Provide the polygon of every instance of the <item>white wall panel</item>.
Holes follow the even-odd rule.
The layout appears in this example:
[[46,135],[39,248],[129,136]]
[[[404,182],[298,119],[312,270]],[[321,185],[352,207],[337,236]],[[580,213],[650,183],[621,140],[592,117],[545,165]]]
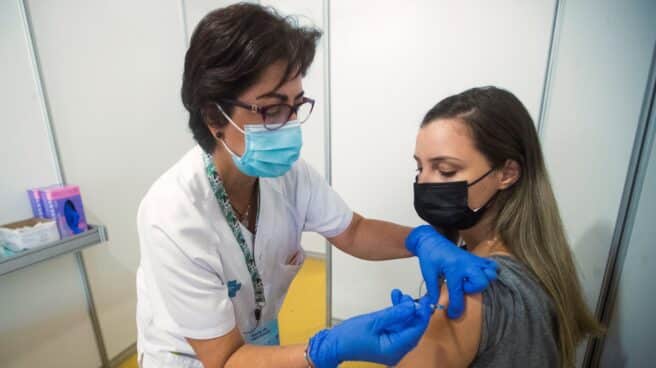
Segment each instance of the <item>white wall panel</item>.
[[[656,359],[656,352],[652,342],[656,340],[656,330],[653,323],[653,307],[656,303],[656,285],[650,281],[645,284],[645,280],[651,280],[651,273],[656,263],[656,249],[653,244],[656,237],[656,228],[654,224],[654,213],[656,213],[656,148],[651,146],[651,156],[647,151],[644,158],[648,163],[641,192],[636,193],[637,207],[633,227],[628,229],[629,238],[619,281],[617,298],[615,302],[601,360],[601,366],[611,368],[616,367],[637,368],[650,366]],[[656,124],[656,115],[653,116],[652,125]]]
[[43,79],[52,110],[52,119],[61,154],[62,163],[67,182],[80,185],[89,222],[107,224],[110,240],[108,244],[85,251],[91,283],[109,356],[113,357],[136,341],[135,306],[135,274],[139,259],[136,226],[137,206],[150,185],[193,144],[187,125],[187,117],[179,97],[184,53],[184,36],[180,4],[175,1],[106,1],[58,0],[58,1],[28,1],[35,30],[35,38],[43,66]]
[[565,226],[577,260],[587,301],[593,310],[597,301],[621,199],[646,85],[653,47],[656,41],[656,2],[648,0],[621,1],[584,1],[566,1],[562,15],[562,26],[556,53],[549,104],[542,133],[543,148]]
[[[197,25],[206,14],[216,9],[240,2],[241,1],[229,0],[173,0],[175,1],[179,1],[184,10],[187,37],[190,38]],[[246,2],[258,3],[258,1],[243,1]]]
[[0,224],[33,217],[26,189],[56,183],[58,179],[54,160],[51,152],[46,122],[43,117],[42,101],[38,88],[25,21],[21,11],[21,2],[17,0],[1,0],[0,5],[0,60],[3,60],[0,72],[0,153]]
[[[0,277],[0,366],[4,368],[35,367],[42,366],[84,368],[100,365],[79,276],[74,256],[64,256]],[[51,152],[41,96],[39,92],[25,21],[20,0],[0,0],[0,59],[2,63],[0,76],[0,224],[31,217],[31,209],[25,192],[27,188],[57,183],[58,179],[54,158]],[[76,351],[74,360],[61,352]]]
[[[418,125],[426,111],[443,98],[471,87],[492,84],[509,89],[521,99],[535,118],[538,114],[555,2],[501,1],[497,2],[475,1],[380,1],[375,3],[335,0],[331,2],[332,121],[333,125],[333,182],[336,189],[355,210],[368,217],[379,218],[413,226],[420,224],[412,205],[412,184],[416,165],[412,158]],[[391,261],[382,263],[363,262],[336,251],[332,268],[333,292],[333,317],[344,318],[389,305],[389,291],[396,286],[415,295],[421,280],[416,260]]]

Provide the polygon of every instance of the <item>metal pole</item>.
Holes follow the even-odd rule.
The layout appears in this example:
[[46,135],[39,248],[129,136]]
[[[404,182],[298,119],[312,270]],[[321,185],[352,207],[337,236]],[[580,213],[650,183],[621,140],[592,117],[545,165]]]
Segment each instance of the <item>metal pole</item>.
[[537,129],[539,136],[542,136],[549,102],[555,62],[555,55],[559,39],[562,14],[564,6],[564,0],[556,0],[555,5],[551,31],[550,42],[547,55],[547,63],[544,77],[541,101],[537,123]]
[[[324,110],[324,129],[325,163],[325,178],[330,185],[332,185],[332,119],[331,111],[332,107],[331,102],[331,49],[330,44],[331,40],[330,29],[330,0],[323,0],[323,18],[324,40],[324,97],[326,102]],[[332,326],[332,246],[327,240],[326,245],[326,326]]]
[[188,48],[189,44],[189,39],[188,24],[186,6],[186,1],[184,0],[180,0],[180,6],[181,22],[183,29],[182,28],[184,38],[183,43],[185,49]]
[[94,335],[101,360],[101,366],[105,368],[109,368],[110,364],[98,318],[96,310],[93,296],[88,278],[88,276],[82,252],[76,252],[76,259],[80,275],[81,283],[84,291],[87,304],[87,309],[93,328]]

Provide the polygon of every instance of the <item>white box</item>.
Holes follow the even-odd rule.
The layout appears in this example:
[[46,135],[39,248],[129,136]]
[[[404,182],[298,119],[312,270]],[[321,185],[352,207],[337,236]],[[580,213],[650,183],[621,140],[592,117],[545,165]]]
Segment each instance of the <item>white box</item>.
[[48,219],[33,218],[0,226],[0,237],[8,248],[14,251],[19,251],[34,248],[54,242],[60,239],[59,233],[55,222]]

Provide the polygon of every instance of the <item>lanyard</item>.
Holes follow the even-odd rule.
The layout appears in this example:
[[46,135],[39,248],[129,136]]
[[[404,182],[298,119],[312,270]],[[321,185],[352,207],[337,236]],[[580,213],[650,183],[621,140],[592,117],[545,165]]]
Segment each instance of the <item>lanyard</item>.
[[266,302],[264,294],[263,283],[256,265],[254,256],[246,244],[240,225],[230,203],[228,195],[219,176],[211,156],[205,153],[203,154],[206,172],[209,182],[219,206],[240,248],[242,253],[253,284],[256,308],[254,311],[256,321],[259,325],[262,310]]

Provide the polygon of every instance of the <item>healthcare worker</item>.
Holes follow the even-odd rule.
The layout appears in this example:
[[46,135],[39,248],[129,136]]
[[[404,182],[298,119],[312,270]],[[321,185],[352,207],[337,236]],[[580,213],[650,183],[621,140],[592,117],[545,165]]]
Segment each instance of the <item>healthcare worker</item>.
[[[238,4],[209,13],[195,29],[185,59],[181,99],[189,113],[189,126],[198,144],[155,182],[141,202],[138,215],[141,260],[137,275],[138,306],[137,313],[139,362],[144,367],[334,367],[343,361],[356,360],[394,364],[415,346],[425,329],[438,297],[438,278],[446,277],[450,290],[449,317],[457,317],[462,311],[463,293],[481,292],[496,275],[496,264],[466,253],[444,238],[426,242],[416,235],[404,245],[411,229],[382,221],[366,219],[351,210],[314,169],[298,158],[302,144],[301,126],[311,114],[315,101],[304,94],[301,81],[313,59],[320,31],[297,26],[292,19],[280,17],[274,10],[251,4]],[[340,250],[362,259],[381,260],[417,256],[429,292],[418,304],[398,290],[392,291],[392,307],[346,320],[338,326],[318,332],[306,345],[279,346],[277,315],[289,286],[305,258],[300,242],[302,231],[319,232]],[[352,164],[366,164],[362,157],[354,156]]]

